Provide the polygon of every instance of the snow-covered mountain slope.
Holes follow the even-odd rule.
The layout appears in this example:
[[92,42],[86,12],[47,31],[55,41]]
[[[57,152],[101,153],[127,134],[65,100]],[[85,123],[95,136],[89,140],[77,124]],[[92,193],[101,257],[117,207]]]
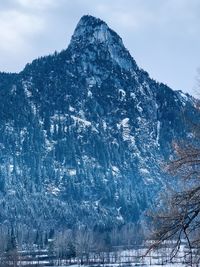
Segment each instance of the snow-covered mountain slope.
[[172,141],[177,139],[187,141],[192,138],[192,126],[187,121],[199,121],[199,115],[196,109],[196,100],[190,96],[177,91],[173,91],[165,85],[156,82],[149,77],[148,73],[138,67],[136,63],[124,46],[121,38],[102,21],[91,16],[83,16],[77,26],[67,49],[53,55],[37,59],[30,64],[19,74],[0,74],[0,187],[0,223],[16,222],[36,227],[50,228],[76,225],[82,223],[92,227],[108,227],[129,222],[135,222],[143,218],[143,213],[148,207],[152,206],[158,194],[168,184],[168,175],[162,171],[162,163],[169,159],[172,152]]

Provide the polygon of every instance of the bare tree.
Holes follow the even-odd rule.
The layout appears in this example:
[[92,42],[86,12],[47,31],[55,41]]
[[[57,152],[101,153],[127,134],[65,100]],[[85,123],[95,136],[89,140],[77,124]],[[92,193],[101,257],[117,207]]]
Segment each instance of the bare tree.
[[173,161],[168,165],[168,169],[171,173],[181,177],[182,182],[176,192],[171,193],[166,205],[155,214],[151,214],[155,226],[155,230],[153,234],[153,238],[155,241],[149,250],[157,248],[165,241],[172,239],[176,241],[171,252],[171,258],[175,257],[180,249],[181,243],[186,241],[189,253],[190,264],[194,263],[194,254],[196,254],[195,261],[200,263],[200,257],[199,253],[200,245],[200,149],[192,146],[182,147],[175,145],[175,150],[177,155],[177,159]]
[[93,231],[90,230],[85,227],[80,227],[80,228],[76,230],[75,239],[75,244],[77,257],[80,259],[81,264],[82,264],[85,256],[87,263],[89,259],[89,253],[92,251],[94,243],[94,238]]

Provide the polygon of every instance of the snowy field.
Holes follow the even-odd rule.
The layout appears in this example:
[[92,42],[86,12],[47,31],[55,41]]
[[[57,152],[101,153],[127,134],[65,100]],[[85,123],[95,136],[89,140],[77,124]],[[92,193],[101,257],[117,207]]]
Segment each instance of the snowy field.
[[[176,263],[170,263],[163,265],[157,265],[151,264],[151,265],[147,263],[145,265],[145,263],[143,264],[126,264],[128,265],[124,264],[123,265],[121,264],[112,264],[106,265],[108,264],[102,265],[104,264],[98,265],[70,265],[72,267],[81,267],[79,266],[88,267],[135,267],[133,266],[142,267],[146,267],[144,266],[149,267],[147,266],[156,267],[164,267],[162,266],[169,267],[184,267],[188,266],[186,264]],[[69,265],[63,265],[61,266],[52,266],[55,267],[69,267]]]
[[[48,250],[41,250],[35,251],[35,254],[31,253],[31,251],[26,251],[26,255],[24,258],[22,255],[25,251],[21,252],[21,258],[19,256],[18,266],[45,266],[66,267],[64,266],[78,267],[82,266],[87,267],[119,267],[150,266],[157,267],[161,266],[172,267],[177,267],[190,266],[190,255],[188,251],[186,243],[181,245],[179,251],[176,255],[171,262],[170,256],[169,256],[173,246],[173,243],[166,243],[163,247],[156,251],[152,251],[146,255],[147,249],[150,246],[141,246],[136,249],[123,249],[119,247],[115,247],[115,251],[82,253],[82,252],[77,254],[75,258],[67,259],[59,259],[55,256],[49,256]],[[197,265],[193,265],[196,267]]]

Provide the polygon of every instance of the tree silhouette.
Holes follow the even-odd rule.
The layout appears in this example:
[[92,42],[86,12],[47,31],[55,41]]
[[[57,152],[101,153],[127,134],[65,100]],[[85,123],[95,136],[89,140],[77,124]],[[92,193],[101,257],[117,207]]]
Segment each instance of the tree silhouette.
[[8,233],[8,239],[7,246],[5,254],[5,265],[16,267],[17,266],[18,258],[18,251],[17,240],[14,231],[13,226],[10,233]]

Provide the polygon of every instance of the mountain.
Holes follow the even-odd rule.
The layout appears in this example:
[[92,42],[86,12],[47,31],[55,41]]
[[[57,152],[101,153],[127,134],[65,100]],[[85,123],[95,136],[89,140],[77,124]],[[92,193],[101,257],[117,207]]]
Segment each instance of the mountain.
[[191,142],[193,136],[192,125],[188,121],[199,122],[199,114],[196,107],[197,101],[192,97],[179,91],[174,91],[164,84],[155,81],[149,77],[148,73],[138,67],[135,61],[123,44],[122,39],[101,20],[91,16],[83,16],[77,26],[67,49],[59,53],[37,59],[28,65],[19,74],[0,73],[0,219],[1,225],[25,225],[31,228],[50,229],[70,228],[80,224],[103,229],[132,222],[136,223],[145,220],[144,211],[150,207],[154,206],[159,193],[167,187],[171,181],[167,173],[163,171],[163,163],[169,160],[173,153],[172,145],[173,141],[181,140],[185,142]]

